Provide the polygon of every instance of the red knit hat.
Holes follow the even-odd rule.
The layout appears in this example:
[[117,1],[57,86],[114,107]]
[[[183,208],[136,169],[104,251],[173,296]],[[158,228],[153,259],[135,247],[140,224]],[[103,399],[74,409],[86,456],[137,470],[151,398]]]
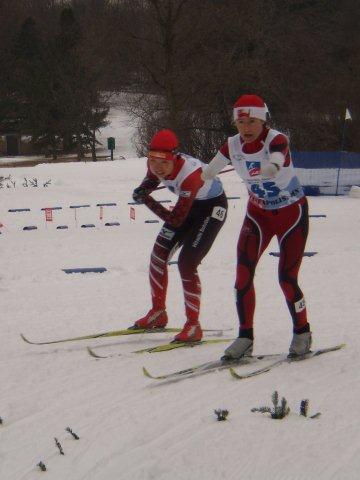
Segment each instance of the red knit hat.
[[161,130],[154,135],[150,143],[150,150],[168,151],[172,151],[176,149],[179,145],[179,141],[174,132],[168,129],[163,129],[165,130]]
[[239,97],[235,103],[233,108],[234,120],[236,120],[242,117],[248,117],[257,118],[266,121],[267,117],[268,109],[262,98],[256,95],[251,94],[247,94]]

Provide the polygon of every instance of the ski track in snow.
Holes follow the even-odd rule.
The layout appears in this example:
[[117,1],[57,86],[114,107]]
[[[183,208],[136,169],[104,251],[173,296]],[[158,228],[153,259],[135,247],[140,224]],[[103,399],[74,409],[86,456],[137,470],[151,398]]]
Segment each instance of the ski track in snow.
[[[126,328],[148,310],[150,301],[147,271],[151,247],[161,224],[144,224],[145,219],[156,219],[144,206],[136,206],[136,221],[129,220],[129,204],[132,190],[145,175],[145,160],[135,158],[104,163],[40,165],[32,168],[3,169],[1,173],[21,180],[24,175],[52,181],[50,187],[4,189],[0,191],[0,208],[2,267],[0,282],[1,311],[0,392],[0,475],[0,480],[33,480],[46,475],[47,480],[187,480],[191,479],[262,480],[357,479],[360,466],[360,438],[358,406],[360,328],[358,318],[360,303],[358,292],[360,228],[359,200],[345,197],[310,197],[310,214],[326,214],[328,218],[310,219],[310,233],[306,250],[319,252],[314,257],[304,258],[300,277],[314,334],[314,348],[344,342],[346,349],[296,364],[283,365],[258,377],[236,382],[226,370],[166,385],[144,378],[141,369],[144,364],[153,374],[161,374],[218,358],[223,353],[224,344],[203,346],[154,354],[132,354],[134,350],[170,341],[172,334],[140,335],[132,337],[115,337],[45,346],[28,345],[20,339],[21,332],[31,340],[44,340]],[[234,328],[225,336],[236,337],[237,325],[233,294],[236,244],[246,205],[246,191],[233,172],[222,176],[228,196],[241,195],[242,200],[229,200],[229,218],[199,270],[203,289],[201,320],[204,328]],[[291,338],[291,324],[277,279],[277,259],[267,254],[278,249],[274,240],[260,261],[255,279],[257,294],[255,353],[286,352]],[[176,265],[169,267],[168,312],[171,326],[181,326],[184,321],[181,285]],[[252,407],[271,404],[271,395],[275,389],[287,399],[292,412],[283,421],[274,421],[264,414],[250,412]],[[101,274],[65,274],[61,269],[80,266],[104,266],[109,270]],[[300,400],[310,399],[310,414],[321,412],[320,418],[312,420],[299,417]],[[54,223],[46,225],[41,207],[61,205],[63,210],[54,212]],[[85,346],[95,347],[95,351],[122,355],[100,360],[89,357]],[[226,408],[230,412],[227,422],[218,422],[214,414],[216,408]],[[117,202],[117,207],[104,207],[104,220],[99,219],[98,202]],[[91,204],[90,208],[77,210],[77,228],[71,204]],[[172,194],[163,190],[155,194],[158,199],[175,199]],[[28,213],[8,213],[8,208],[31,207]],[[64,430],[70,426],[81,438],[77,442]],[[66,455],[60,456],[53,438],[59,439]],[[49,470],[44,474],[35,465],[42,459]],[[38,226],[38,230],[25,232],[20,229],[26,224]],[[104,227],[105,221],[120,221],[120,227]],[[94,229],[80,229],[81,223],[95,223]],[[68,224],[69,230],[56,230],[57,224]]]

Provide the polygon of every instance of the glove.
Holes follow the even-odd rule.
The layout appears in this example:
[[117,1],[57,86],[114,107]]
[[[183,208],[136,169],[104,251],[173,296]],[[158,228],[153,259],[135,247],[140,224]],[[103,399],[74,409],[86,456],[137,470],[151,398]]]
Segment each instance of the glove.
[[132,195],[133,200],[138,204],[143,204],[148,193],[146,189],[144,187],[138,186],[140,187],[135,188]]
[[261,176],[265,178],[273,178],[277,174],[280,169],[280,167],[276,164],[272,163],[268,163],[270,164],[264,165],[261,169]]

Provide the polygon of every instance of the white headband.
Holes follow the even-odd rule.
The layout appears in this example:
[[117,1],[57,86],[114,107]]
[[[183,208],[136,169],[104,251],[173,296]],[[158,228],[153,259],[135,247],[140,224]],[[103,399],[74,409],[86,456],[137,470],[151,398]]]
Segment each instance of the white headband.
[[265,121],[267,120],[267,115],[269,112],[267,107],[265,103],[265,107],[237,107],[233,109],[234,120],[238,120],[240,116],[244,115],[242,116],[257,118],[262,120]]

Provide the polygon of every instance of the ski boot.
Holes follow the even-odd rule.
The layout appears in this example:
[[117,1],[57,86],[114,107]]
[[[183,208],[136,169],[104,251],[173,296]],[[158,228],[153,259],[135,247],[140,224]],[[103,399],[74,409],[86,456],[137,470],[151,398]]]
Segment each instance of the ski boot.
[[312,332],[305,332],[300,334],[294,333],[289,349],[289,353],[288,358],[296,358],[297,356],[301,356],[306,354],[310,352],[312,341]]
[[152,308],[145,316],[136,321],[134,325],[129,329],[162,329],[167,325],[168,321],[166,310],[156,310]]
[[225,353],[221,360],[228,361],[237,360],[245,356],[251,356],[253,349],[253,340],[246,337],[239,337],[228,347],[226,348]]
[[200,324],[191,322],[188,320],[185,324],[181,332],[177,334],[174,338],[173,342],[198,342],[202,339],[202,335],[203,333]]

